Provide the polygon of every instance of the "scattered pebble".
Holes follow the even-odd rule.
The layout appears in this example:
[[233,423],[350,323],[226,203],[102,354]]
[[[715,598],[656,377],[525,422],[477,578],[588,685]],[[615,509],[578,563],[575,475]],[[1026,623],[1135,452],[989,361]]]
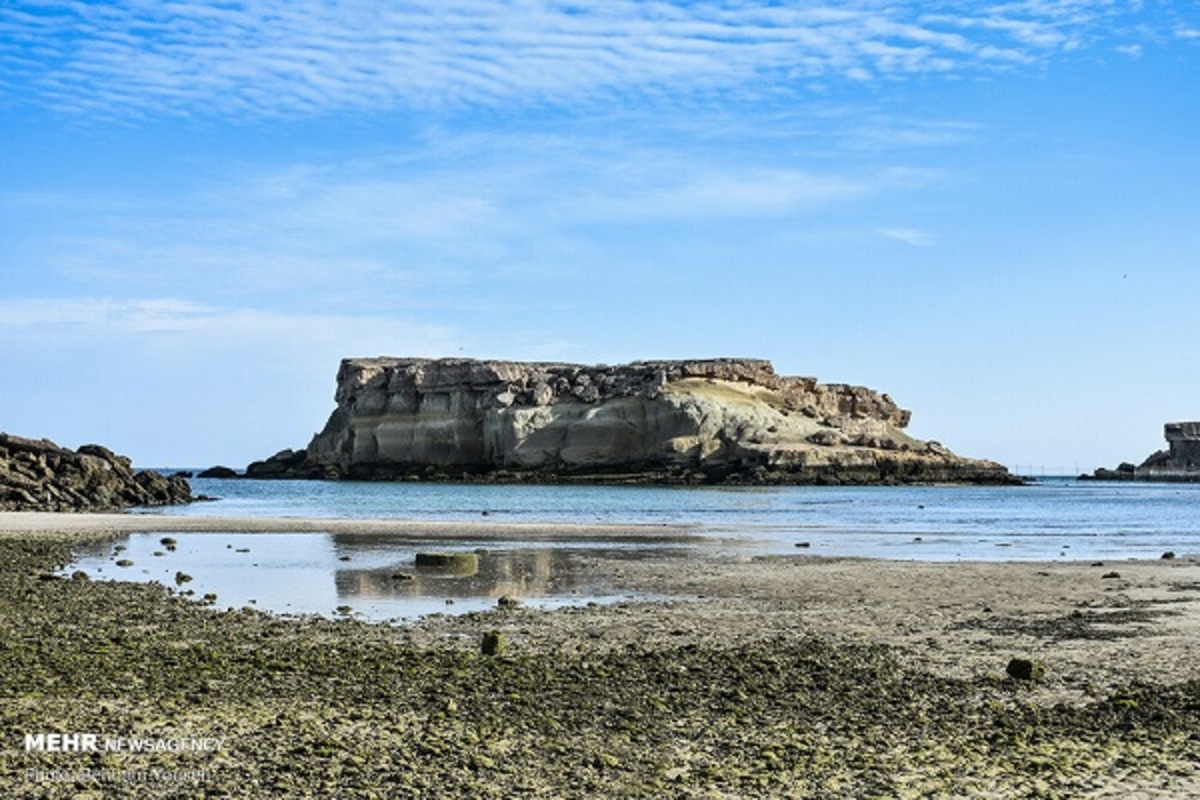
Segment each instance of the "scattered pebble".
[[1006,673],[1015,680],[1028,681],[1040,680],[1044,677],[1045,671],[1044,666],[1038,662],[1024,658],[1012,658],[1009,662],[1006,668]]

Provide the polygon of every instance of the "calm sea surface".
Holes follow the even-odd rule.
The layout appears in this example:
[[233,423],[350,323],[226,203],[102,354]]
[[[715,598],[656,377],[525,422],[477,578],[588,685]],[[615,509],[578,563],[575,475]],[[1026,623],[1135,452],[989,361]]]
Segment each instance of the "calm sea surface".
[[[177,572],[191,577],[176,590],[216,595],[218,607],[252,606],[285,614],[356,614],[374,620],[396,620],[434,613],[457,613],[491,608],[505,593],[541,607],[619,600],[627,596],[595,566],[597,559],[647,559],[669,552],[694,554],[852,556],[907,560],[1111,560],[1200,554],[1200,485],[1080,483],[1070,479],[1044,479],[1023,487],[851,487],[702,488],[539,486],[270,481],[196,479],[193,490],[220,500],[150,512],[162,517],[160,532],[130,535],[85,552],[65,572],[81,569],[96,579],[155,581],[175,587]],[[460,520],[466,522],[597,523],[647,525],[646,535],[629,541],[573,536],[562,540],[473,538],[468,527],[461,538],[422,536],[419,530],[404,535],[183,533],[172,530],[172,519],[184,516],[298,517],[328,519]],[[433,550],[472,553],[476,557],[468,569],[441,571],[416,567],[416,553]],[[176,542],[168,549],[161,540],[168,536]]]
[[1182,555],[1200,553],[1200,485],[1087,483],[1068,479],[1043,479],[1022,487],[844,487],[701,488],[485,485],[228,480],[192,480],[194,491],[221,499],[167,510],[165,516],[307,517],[340,519],[373,518],[486,521],[503,522],[598,523],[688,526],[703,534],[759,551],[790,551],[803,542],[815,554],[926,560],[987,560],[1156,557],[1169,550]]

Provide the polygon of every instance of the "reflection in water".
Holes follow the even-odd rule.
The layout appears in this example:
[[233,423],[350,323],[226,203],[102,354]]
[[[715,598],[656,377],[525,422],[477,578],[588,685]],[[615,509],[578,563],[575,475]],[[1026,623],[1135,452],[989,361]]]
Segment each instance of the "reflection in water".
[[[496,549],[496,542],[430,541],[412,537],[381,535],[174,533],[133,534],[113,542],[81,549],[78,561],[64,569],[64,575],[80,569],[95,579],[158,582],[174,588],[178,572],[191,577],[178,589],[197,598],[215,594],[217,607],[253,607],[286,614],[317,614],[354,613],[378,621],[442,613],[462,613],[494,608],[499,598],[507,595],[537,608],[618,600],[624,597],[612,576],[597,571],[602,559],[653,558],[669,551],[677,553],[687,545],[667,540],[622,547],[608,542],[571,542],[568,547],[554,548],[545,542],[511,541]],[[176,541],[169,549],[161,542],[165,536]]]
[[412,598],[416,597],[497,598],[506,595],[522,599],[566,596],[592,592],[601,588],[602,578],[588,571],[588,560],[576,551],[535,550],[478,551],[471,570],[416,566],[412,563],[401,563],[390,567],[365,569],[345,568],[336,570],[335,581],[339,597]]

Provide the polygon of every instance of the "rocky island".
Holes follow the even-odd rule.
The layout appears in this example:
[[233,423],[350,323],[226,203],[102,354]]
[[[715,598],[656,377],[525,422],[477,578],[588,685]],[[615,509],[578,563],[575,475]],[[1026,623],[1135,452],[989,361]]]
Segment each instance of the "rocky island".
[[1168,423],[1164,425],[1164,437],[1168,443],[1168,449],[1157,451],[1148,457],[1139,465],[1126,462],[1119,465],[1116,469],[1098,468],[1092,473],[1079,476],[1083,480],[1139,481],[1158,482],[1200,482],[1200,421]]
[[135,471],[129,458],[114,453],[101,445],[89,444],[72,451],[45,439],[35,440],[0,432],[0,511],[78,511],[82,512],[115,511],[134,506],[153,506],[186,503],[192,500],[189,483],[182,477],[167,477],[150,470]]
[[961,482],[991,484],[1020,482],[998,463],[957,456],[936,442],[917,440],[904,432],[911,415],[887,395],[859,386],[819,383],[815,378],[778,376],[769,361],[745,359],[642,361],[616,366],[500,361],[380,357],[343,359],[337,376],[336,407],[322,431],[303,450],[287,450],[248,466],[246,477],[275,478],[554,481],[586,480],[640,483],[770,483],[879,484]]

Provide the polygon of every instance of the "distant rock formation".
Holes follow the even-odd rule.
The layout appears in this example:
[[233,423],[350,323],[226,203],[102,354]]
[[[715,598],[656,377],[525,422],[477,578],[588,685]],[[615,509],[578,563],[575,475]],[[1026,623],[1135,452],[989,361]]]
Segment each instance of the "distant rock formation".
[[1020,482],[997,463],[958,457],[937,443],[917,440],[903,432],[911,416],[886,395],[862,387],[820,384],[813,378],[777,376],[768,361],[737,359],[638,362],[615,367],[462,359],[373,358],[344,360],[337,375],[336,410],[305,450],[287,450],[247,467],[246,477],[535,481],[825,483]]
[[1155,452],[1138,466],[1124,461],[1116,469],[1098,468],[1090,475],[1085,474],[1078,477],[1082,480],[1143,481],[1154,482],[1200,482],[1200,422],[1186,422],[1168,423],[1164,425],[1164,436],[1168,443],[1168,449]]
[[32,440],[0,432],[0,511],[113,511],[135,506],[154,506],[186,503],[192,500],[189,483],[182,477],[165,477],[153,471],[133,471],[130,460],[99,445],[85,445],[74,451],[59,446],[48,440]]

